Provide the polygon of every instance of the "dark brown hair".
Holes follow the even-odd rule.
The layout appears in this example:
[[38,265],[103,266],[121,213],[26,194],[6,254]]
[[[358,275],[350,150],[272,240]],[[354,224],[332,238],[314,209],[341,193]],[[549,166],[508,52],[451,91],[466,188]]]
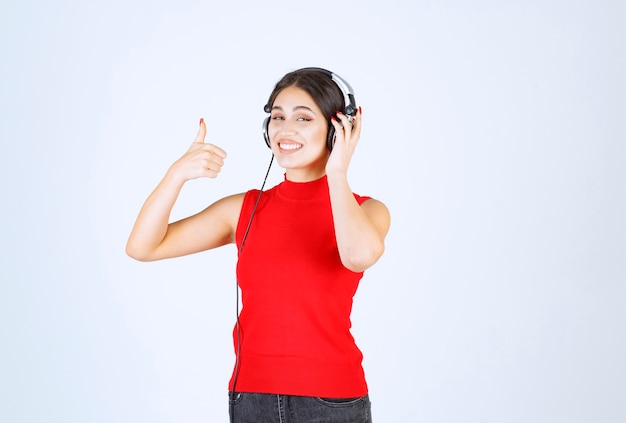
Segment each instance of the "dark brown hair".
[[343,111],[346,105],[343,93],[329,75],[317,70],[311,69],[301,69],[288,73],[279,80],[273,90],[265,107],[265,111],[269,113],[276,98],[283,89],[293,86],[301,89],[309,94],[325,116],[330,129],[330,117],[335,116],[337,111]]

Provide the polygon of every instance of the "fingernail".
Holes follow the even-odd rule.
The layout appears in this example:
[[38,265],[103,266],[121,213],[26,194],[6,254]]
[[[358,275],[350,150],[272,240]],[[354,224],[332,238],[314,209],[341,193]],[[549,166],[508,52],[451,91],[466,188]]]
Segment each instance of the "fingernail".
[[336,120],[335,116],[331,115],[330,118],[331,120],[336,121],[337,119]]
[[199,122],[200,126],[204,121],[203,117],[202,119],[201,117]]
[[359,113],[362,114],[362,109],[360,105],[359,108]]

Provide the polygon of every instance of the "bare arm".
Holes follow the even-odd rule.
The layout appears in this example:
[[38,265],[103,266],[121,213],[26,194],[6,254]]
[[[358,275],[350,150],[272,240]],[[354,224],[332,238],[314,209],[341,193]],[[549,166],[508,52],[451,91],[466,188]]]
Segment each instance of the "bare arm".
[[192,179],[203,177],[216,178],[223,164],[226,154],[222,149],[211,144],[205,144],[206,126],[201,119],[198,135],[187,152],[168,169],[167,173],[146,201],[140,211],[127,243],[126,251],[129,256],[142,261],[150,261],[189,254],[220,246],[233,241],[236,223],[243,198],[243,194],[227,197],[214,203],[198,214],[173,223],[169,223],[171,211],[185,182]]
[[341,123],[333,120],[337,135],[334,147],[326,167],[337,244],[342,262],[345,267],[356,272],[363,271],[370,267],[380,258],[384,251],[384,240],[390,225],[390,215],[386,206],[378,200],[370,199],[359,205],[352,193],[347,180],[347,171],[352,155],[360,137],[361,123],[361,111],[360,109],[351,125],[346,116],[338,113]]
[[359,206],[350,189],[347,180],[336,177],[329,177],[329,182],[332,210],[337,244],[342,262],[345,267],[356,272],[363,271],[372,266],[382,255],[384,251],[384,240],[390,225],[390,217],[387,207],[381,202],[374,199],[369,199]]

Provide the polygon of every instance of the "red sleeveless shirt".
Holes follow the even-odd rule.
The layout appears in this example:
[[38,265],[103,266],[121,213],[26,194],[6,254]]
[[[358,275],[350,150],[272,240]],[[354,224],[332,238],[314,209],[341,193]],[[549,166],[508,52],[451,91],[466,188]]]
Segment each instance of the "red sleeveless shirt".
[[[242,293],[240,362],[236,391],[324,397],[359,397],[368,393],[362,365],[362,355],[350,333],[352,302],[363,272],[355,273],[345,268],[340,261],[334,230],[327,179],[323,177],[312,182],[296,183],[287,180],[262,193],[245,244],[238,257],[237,277]],[[236,241],[239,248],[259,191],[251,189],[245,196],[236,233]],[[360,205],[369,198],[355,195]],[[234,374],[228,387],[232,390]],[[234,341],[237,349],[237,335],[235,330]]]

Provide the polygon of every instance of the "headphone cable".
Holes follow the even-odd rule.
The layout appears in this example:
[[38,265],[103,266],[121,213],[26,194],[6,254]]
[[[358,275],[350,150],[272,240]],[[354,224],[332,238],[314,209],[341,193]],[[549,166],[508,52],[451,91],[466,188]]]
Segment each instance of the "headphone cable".
[[[230,395],[230,419],[231,423],[234,423],[234,403],[236,391],[236,386],[240,367],[241,337],[241,328],[239,318],[240,311],[239,308],[239,284],[236,278],[236,335],[237,343],[235,368],[233,378],[233,386]],[[239,255],[241,255],[246,240],[248,236],[255,213],[268,178],[274,159],[273,153],[261,187],[258,194],[254,205],[245,231],[242,240],[241,245],[238,251]]]

